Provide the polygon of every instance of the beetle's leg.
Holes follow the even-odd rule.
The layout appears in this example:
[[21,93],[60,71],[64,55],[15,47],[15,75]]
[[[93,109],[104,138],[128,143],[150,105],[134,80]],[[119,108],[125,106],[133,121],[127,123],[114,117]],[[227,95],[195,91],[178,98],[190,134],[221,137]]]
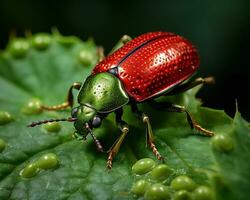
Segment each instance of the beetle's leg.
[[104,48],[100,46],[100,47],[97,48],[97,52],[98,62],[100,62],[105,58],[104,49]]
[[204,134],[205,136],[209,136],[210,137],[214,135],[214,132],[207,130],[199,125],[194,119],[191,115],[189,111],[184,107],[186,106],[182,106],[166,102],[158,102],[152,101],[151,104],[152,105],[157,108],[164,109],[165,109],[170,112],[186,113],[187,119],[188,122],[191,128],[191,129],[195,129],[199,132],[205,133]]
[[133,39],[131,37],[127,35],[123,35],[121,39],[120,39],[123,44],[123,45],[127,43]]
[[73,89],[75,89],[79,90],[81,86],[81,83],[80,82],[76,82],[74,83],[73,84],[69,89],[66,101],[63,103],[58,105],[50,106],[42,105],[42,109],[45,110],[50,110],[48,111],[57,110],[62,110],[73,106]]
[[109,55],[113,53],[121,47],[133,39],[129,36],[127,35],[126,35],[122,36],[122,37],[116,44],[112,49],[109,54]]
[[150,123],[149,118],[146,114],[141,112],[142,111],[139,111],[136,105],[137,104],[132,104],[132,111],[141,119],[142,119],[143,122],[146,126],[146,137],[147,143],[152,150],[155,155],[156,156],[158,160],[163,160],[163,158],[158,151],[154,143],[154,138],[152,128]]
[[112,162],[114,157],[118,152],[121,145],[125,137],[129,131],[129,128],[127,123],[121,119],[122,115],[122,109],[120,109],[116,111],[116,121],[119,128],[122,132],[122,133],[119,137],[111,147],[109,151],[109,153],[107,163],[107,168],[110,169],[112,168]]
[[180,85],[176,86],[173,90],[167,93],[166,95],[174,95],[185,91],[191,89],[196,86],[202,84],[211,84],[215,83],[215,81],[214,77],[209,77],[203,78],[199,77],[192,81],[189,81]]

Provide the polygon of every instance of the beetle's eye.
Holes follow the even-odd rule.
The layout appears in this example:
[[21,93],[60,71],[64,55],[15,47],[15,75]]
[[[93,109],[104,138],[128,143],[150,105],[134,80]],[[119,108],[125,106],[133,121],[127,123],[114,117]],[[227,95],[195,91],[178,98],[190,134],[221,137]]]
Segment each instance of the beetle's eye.
[[98,116],[96,116],[93,118],[92,125],[95,129],[96,128],[100,126],[101,124],[101,118]]
[[77,116],[78,107],[74,107],[76,108],[73,108],[71,112],[71,116],[74,118],[78,117]]

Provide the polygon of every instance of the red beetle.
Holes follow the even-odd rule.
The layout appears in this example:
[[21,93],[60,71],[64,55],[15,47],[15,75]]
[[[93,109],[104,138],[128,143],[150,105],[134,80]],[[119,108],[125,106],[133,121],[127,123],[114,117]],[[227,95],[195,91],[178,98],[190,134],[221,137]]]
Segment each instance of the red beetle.
[[153,99],[162,95],[171,95],[185,91],[199,84],[208,83],[212,82],[214,78],[198,78],[193,81],[182,83],[186,80],[190,78],[199,67],[199,58],[196,50],[189,41],[178,35],[167,32],[150,32],[142,35],[132,40],[128,36],[122,37],[123,46],[97,64],[93,70],[93,73],[82,83],[74,83],[69,89],[67,101],[62,104],[55,106],[43,106],[43,110],[58,110],[73,106],[73,97],[72,88],[79,90],[78,99],[79,106],[72,109],[71,117],[64,119],[54,119],[34,122],[29,125],[31,127],[45,123],[56,121],[68,121],[73,122],[76,130],[74,136],[79,140],[86,139],[87,134],[91,135],[99,151],[103,151],[102,145],[94,135],[92,129],[100,126],[103,119],[111,112],[115,112],[116,116],[116,122],[122,133],[109,152],[107,164],[108,169],[112,167],[112,161],[129,129],[127,123],[122,120],[122,107],[127,104],[131,105],[132,109],[142,120],[145,123],[147,132],[147,141],[154,154],[160,161],[162,157],[155,146],[153,138],[153,134],[148,115],[138,110],[137,104],[143,102],[149,102],[156,107],[164,107],[167,111],[176,112],[182,112],[186,113],[188,121],[192,129],[195,129],[211,137],[214,133],[203,128],[195,122],[193,118],[183,105],[181,106],[170,103],[156,103]]

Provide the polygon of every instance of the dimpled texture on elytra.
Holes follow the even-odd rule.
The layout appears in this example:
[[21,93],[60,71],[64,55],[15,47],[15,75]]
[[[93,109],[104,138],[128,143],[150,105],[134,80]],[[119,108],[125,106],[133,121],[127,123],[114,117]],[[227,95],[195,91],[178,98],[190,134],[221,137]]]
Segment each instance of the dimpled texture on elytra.
[[93,73],[94,74],[101,72],[105,72],[114,67],[118,67],[118,78],[121,80],[126,91],[136,102],[141,102],[167,91],[190,77],[199,67],[199,57],[196,49],[192,45],[191,43],[182,37],[169,32],[151,32],[138,37],[129,42],[95,66]]

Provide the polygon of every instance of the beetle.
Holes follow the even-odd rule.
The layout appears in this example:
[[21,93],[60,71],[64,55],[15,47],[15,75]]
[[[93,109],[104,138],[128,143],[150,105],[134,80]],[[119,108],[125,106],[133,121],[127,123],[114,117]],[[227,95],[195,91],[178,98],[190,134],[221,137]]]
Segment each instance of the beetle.
[[186,113],[187,119],[191,128],[197,130],[207,136],[214,136],[213,132],[206,129],[197,124],[189,112],[185,107],[167,102],[163,103],[156,102],[155,98],[164,95],[172,95],[183,92],[200,84],[213,83],[213,77],[201,78],[197,78],[191,82],[190,79],[199,67],[200,62],[197,50],[187,39],[173,33],[167,32],[150,32],[132,39],[128,36],[124,36],[121,40],[123,46],[119,48],[111,54],[104,58],[102,49],[99,49],[100,61],[94,68],[92,72],[83,83],[77,82],[72,85],[69,90],[66,102],[55,106],[41,106],[45,110],[61,110],[69,107],[73,108],[73,89],[79,90],[77,100],[79,105],[71,110],[71,117],[64,119],[57,119],[45,120],[31,123],[27,126],[33,127],[42,124],[57,121],[63,121],[74,122],[75,131],[74,136],[78,139],[82,140],[86,139],[87,135],[91,135],[98,151],[103,151],[102,145],[91,130],[100,126],[104,118],[109,114],[114,112],[116,116],[116,122],[122,133],[108,152],[107,167],[111,170],[113,158],[117,153],[123,140],[129,131],[129,125],[122,119],[123,107],[128,104],[131,105],[132,111],[142,120],[146,127],[147,143],[159,161],[164,159],[155,147],[153,133],[148,115],[138,109],[137,105],[143,102],[147,102],[156,107],[164,108],[168,111],[175,112]]

